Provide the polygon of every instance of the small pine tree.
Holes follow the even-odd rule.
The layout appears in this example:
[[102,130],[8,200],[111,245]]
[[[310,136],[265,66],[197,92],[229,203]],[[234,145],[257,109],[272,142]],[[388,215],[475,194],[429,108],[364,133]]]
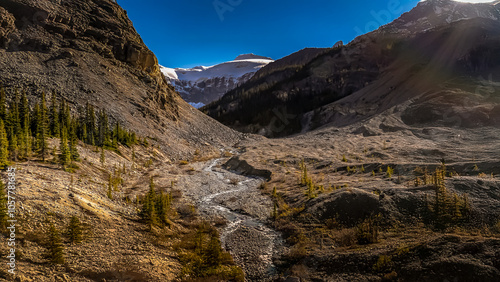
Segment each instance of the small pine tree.
[[159,194],[157,197],[156,201],[157,209],[156,207],[158,217],[161,223],[165,225],[169,225],[170,222],[168,218],[171,206],[171,194],[164,194],[161,190]]
[[47,247],[48,251],[47,255],[51,262],[57,264],[63,264],[65,260],[64,259],[64,247],[59,232],[56,228],[52,222],[51,222],[48,230],[48,234]]
[[76,216],[72,216],[66,232],[67,237],[70,242],[76,244],[81,243],[83,238],[82,239],[83,233],[82,228],[80,220]]
[[308,180],[309,180],[307,184],[307,193],[308,198],[312,199],[316,197],[317,196],[315,192],[315,188],[316,188],[313,182],[312,183],[312,179],[309,178]]
[[222,262],[222,259],[223,251],[220,243],[219,236],[216,231],[215,231],[210,234],[210,239],[206,248],[203,255],[206,267],[212,268],[216,268],[220,266]]
[[0,168],[3,168],[9,165],[8,159],[9,155],[9,150],[8,152],[9,144],[4,124],[3,120],[0,119]]
[[5,90],[3,86],[4,85],[0,85],[0,119],[5,120],[6,120],[7,115],[6,106],[6,97]]
[[53,93],[52,96],[51,100],[50,115],[49,117],[50,121],[50,134],[54,137],[60,137],[60,131],[59,120],[60,118],[55,93]]
[[77,145],[77,141],[76,137],[71,137],[69,143],[69,149],[72,162],[73,161],[78,161],[80,160],[80,156],[78,152]]
[[422,183],[420,177],[416,177],[414,184],[415,184],[415,187],[419,187],[421,184]]
[[394,174],[394,169],[389,166],[387,168],[386,175],[388,178],[392,178],[393,172]]
[[61,131],[61,135],[59,148],[60,152],[59,159],[60,159],[60,163],[65,169],[71,162],[71,156],[70,151],[67,144],[66,131],[64,127]]
[[[9,120],[8,125],[9,123],[10,130],[6,130],[10,133],[12,139],[13,136],[18,136],[21,131],[21,125],[19,113],[19,92],[16,88],[13,101],[10,104],[9,112],[7,115]],[[6,127],[7,129],[7,124]]]
[[25,130],[29,127],[30,110],[28,102],[26,95],[26,91],[23,91],[21,98],[19,109],[19,116],[22,129]]
[[0,179],[0,230],[2,231],[6,230],[8,217],[7,200],[6,192],[5,189],[5,185],[2,179]]
[[461,204],[459,196],[455,193],[453,195],[453,210],[452,212],[453,214],[453,218],[456,222],[457,221],[461,218],[462,218],[461,208]]
[[146,224],[152,229],[152,227],[158,224],[158,217],[156,207],[156,200],[157,196],[155,190],[155,186],[154,182],[153,177],[151,177],[150,184],[150,189],[149,191],[144,198],[142,208],[140,212],[140,215]]
[[105,154],[104,149],[102,146],[101,148],[100,161],[103,166],[104,166],[105,162]]
[[278,217],[278,205],[275,201],[274,204],[272,216],[275,219],[279,218]]
[[378,222],[380,218],[380,215],[376,216],[373,216],[369,218],[368,218],[363,222],[357,226],[356,232],[356,236],[359,244],[369,244],[378,242],[379,232],[379,226]]
[[9,153],[10,160],[15,161],[19,160],[18,159],[19,152],[18,139],[16,135],[12,135],[10,140],[8,149]]
[[107,197],[110,199],[114,198],[112,196],[112,186],[113,186],[112,182],[112,178],[111,174],[109,174],[108,183]]
[[42,161],[46,162],[45,161],[48,154],[49,153],[47,140],[48,136],[48,122],[46,102],[45,93],[42,93],[41,105],[39,109],[37,120],[37,146],[39,154],[42,158]]

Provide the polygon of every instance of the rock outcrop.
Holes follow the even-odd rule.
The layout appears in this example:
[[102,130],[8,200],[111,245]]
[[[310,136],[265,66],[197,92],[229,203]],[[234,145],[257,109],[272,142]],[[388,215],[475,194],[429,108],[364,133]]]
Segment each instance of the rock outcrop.
[[267,170],[257,169],[250,165],[247,161],[243,160],[242,159],[241,161],[239,157],[233,157],[227,162],[223,165],[224,168],[228,170],[236,172],[243,175],[261,177],[267,180],[270,180],[272,175],[271,171]]
[[[100,110],[106,108],[111,117],[111,121],[118,121],[125,127],[135,130],[142,136],[149,136],[160,142],[164,148],[174,154],[183,154],[188,151],[193,151],[192,147],[200,144],[219,145],[233,142],[237,134],[199,113],[192,110],[166,81],[160,70],[156,56],[144,43],[128,18],[125,10],[112,0],[74,0],[70,1],[48,0],[1,0],[0,5],[0,84],[6,86],[9,100],[14,88],[26,90],[30,101],[35,102],[40,96],[41,91],[55,95],[60,99],[67,100],[73,111],[89,102]],[[218,131],[226,131],[228,138],[220,138]]]

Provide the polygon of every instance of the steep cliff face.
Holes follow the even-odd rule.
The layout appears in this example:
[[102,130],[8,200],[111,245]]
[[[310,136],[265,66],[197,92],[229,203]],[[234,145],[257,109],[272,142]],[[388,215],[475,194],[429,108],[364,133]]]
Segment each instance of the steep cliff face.
[[[8,52],[39,52],[47,54],[57,54],[62,57],[72,56],[71,49],[84,53],[101,56],[101,59],[114,60],[128,64],[132,72],[144,72],[140,73],[152,88],[166,89],[164,80],[161,75],[156,57],[143,43],[123,9],[113,1],[107,0],[84,1],[30,0],[4,0],[0,5],[0,46]],[[161,97],[172,96],[167,90],[157,94]]]
[[[190,106],[186,104],[166,81],[160,70],[156,56],[146,46],[128,18],[126,12],[113,0],[1,0],[0,5],[0,82],[9,90],[16,88],[27,90],[33,101],[40,97],[40,92],[53,93],[60,99],[66,99],[74,110],[88,102],[101,109],[107,109],[113,120],[121,122],[125,127],[132,128],[142,135],[155,138],[173,154],[182,154],[206,138],[211,145],[225,145],[217,136],[217,130],[227,130],[212,120],[191,110]],[[229,136],[237,136],[229,132]]]

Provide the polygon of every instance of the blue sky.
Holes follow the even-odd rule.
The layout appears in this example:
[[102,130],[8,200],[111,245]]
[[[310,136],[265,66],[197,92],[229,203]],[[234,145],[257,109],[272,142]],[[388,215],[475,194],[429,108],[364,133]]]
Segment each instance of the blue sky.
[[210,65],[234,59],[238,54],[251,53],[278,59],[306,47],[330,47],[340,40],[348,42],[361,33],[365,33],[391,21],[418,4],[419,0],[350,0],[346,1],[320,0],[297,1],[293,0],[143,0],[118,0],[119,4],[126,10],[135,27],[147,45],[158,57],[160,64],[170,67],[191,67],[199,65]]

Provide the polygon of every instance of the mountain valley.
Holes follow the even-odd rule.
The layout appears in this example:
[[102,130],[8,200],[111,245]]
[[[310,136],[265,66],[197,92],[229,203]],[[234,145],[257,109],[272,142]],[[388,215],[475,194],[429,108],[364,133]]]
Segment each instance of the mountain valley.
[[[215,66],[173,70],[160,66],[155,55],[149,50],[118,3],[111,0],[72,1],[32,0],[5,0],[0,3],[0,102],[7,106],[0,107],[0,164],[5,185],[0,194],[1,281],[497,281],[500,276],[500,105],[499,86],[500,3],[474,4],[442,0],[426,0],[388,25],[332,48],[306,48],[277,60],[249,54]],[[15,251],[8,245],[7,204],[11,169],[15,167]],[[15,256],[15,275],[7,267],[12,252]]]

